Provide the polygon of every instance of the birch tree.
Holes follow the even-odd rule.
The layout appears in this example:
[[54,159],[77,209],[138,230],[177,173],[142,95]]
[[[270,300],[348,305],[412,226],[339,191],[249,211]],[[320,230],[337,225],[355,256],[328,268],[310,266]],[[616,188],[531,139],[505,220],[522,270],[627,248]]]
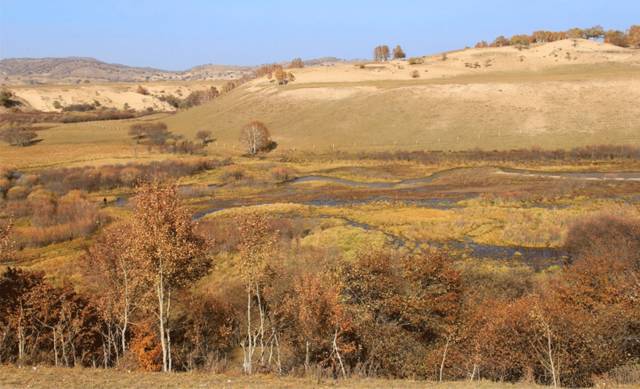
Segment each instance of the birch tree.
[[[254,354],[258,346],[260,347],[260,364],[265,365],[265,338],[267,314],[262,291],[265,276],[269,271],[269,261],[275,252],[275,247],[277,240],[277,231],[273,231],[268,221],[264,216],[257,214],[244,215],[242,219],[238,219],[239,229],[241,237],[238,247],[240,258],[240,267],[241,275],[245,285],[247,297],[246,337],[241,344],[244,356],[243,369],[246,374],[252,374]],[[258,321],[257,328],[254,329],[252,312],[257,309]]]
[[256,155],[258,152],[266,150],[271,144],[271,139],[269,131],[265,124],[259,121],[252,121],[243,128],[240,140],[244,144],[249,155]]
[[131,254],[142,274],[143,281],[152,287],[151,293],[156,301],[150,304],[157,318],[158,334],[162,348],[162,371],[167,372],[172,370],[171,347],[171,335],[172,325],[169,320],[176,291],[189,286],[207,273],[210,267],[210,260],[206,257],[204,240],[194,233],[193,224],[190,213],[180,204],[176,186],[155,181],[139,187],[135,200],[136,205],[132,223],[131,240],[132,238]]
[[[99,307],[104,320],[108,323],[113,322],[119,334],[120,351],[124,354],[127,349],[128,333],[134,313],[140,304],[144,294],[143,278],[130,245],[131,229],[130,224],[117,224],[108,228],[97,238],[95,242],[87,251],[85,257],[87,268],[87,277],[92,281],[96,288],[96,293],[99,297]],[[116,359],[119,354],[110,325],[105,336],[116,349]]]

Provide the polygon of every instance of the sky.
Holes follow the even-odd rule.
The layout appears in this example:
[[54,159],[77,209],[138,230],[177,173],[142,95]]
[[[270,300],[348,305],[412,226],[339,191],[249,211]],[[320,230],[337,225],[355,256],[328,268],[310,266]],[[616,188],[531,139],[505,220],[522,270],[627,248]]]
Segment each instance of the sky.
[[585,0],[482,1],[460,0],[429,1],[409,0],[263,0],[171,0],[0,0],[0,58],[81,56],[134,66],[147,66],[170,70],[184,70],[197,65],[211,63],[219,64],[252,65],[289,60],[297,56],[306,59],[328,56],[350,59],[371,57],[372,50],[377,44],[401,45],[408,55],[423,55],[470,46],[481,40],[491,41],[497,36],[532,32],[539,29],[564,30],[574,27],[588,27],[599,24],[608,29],[626,30],[631,24],[640,24],[640,0],[607,1]]

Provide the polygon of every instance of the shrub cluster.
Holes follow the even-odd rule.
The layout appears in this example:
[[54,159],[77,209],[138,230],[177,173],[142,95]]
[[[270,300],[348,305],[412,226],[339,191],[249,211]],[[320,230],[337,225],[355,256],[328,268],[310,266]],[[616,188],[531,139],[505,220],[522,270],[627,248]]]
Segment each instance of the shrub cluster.
[[19,172],[10,170],[0,171],[0,197],[9,200],[18,200],[27,198],[33,191],[42,188],[58,194],[62,194],[75,190],[94,191],[118,188],[130,188],[141,182],[145,182],[155,178],[173,179],[198,173],[206,170],[218,168],[229,164],[229,160],[199,159],[188,161],[177,161],[173,160],[155,161],[147,164],[133,163],[95,167],[79,167],[42,170],[36,174],[23,174]]
[[567,162],[620,160],[640,160],[640,147],[628,145],[595,145],[591,146],[579,147],[569,149],[545,149],[539,148],[500,150],[486,150],[478,149],[459,151],[405,151],[365,152],[351,153],[338,151],[333,153],[328,157],[327,155],[306,153],[298,156],[284,155],[283,159],[300,159],[329,158],[362,160],[366,159],[396,161],[413,161],[428,164],[435,164],[447,162],[457,162],[476,161],[502,163],[515,162],[542,162],[546,161]]
[[535,31],[531,35],[521,34],[515,35],[510,38],[502,36],[497,37],[491,44],[483,41],[476,44],[476,48],[491,47],[516,46],[522,47],[527,46],[533,43],[543,43],[556,41],[566,39],[604,39],[605,42],[618,46],[640,48],[640,25],[632,25],[626,32],[615,30],[611,30],[605,31],[603,27],[599,26],[584,29],[578,28],[573,28],[567,31]]
[[[212,255],[228,252],[229,268],[236,271],[224,275],[225,287],[207,295],[184,290],[175,301],[172,319],[171,345],[174,370],[219,369],[235,350],[246,355],[242,370],[337,377],[354,375],[441,380],[486,380],[514,382],[528,381],[546,385],[581,387],[630,372],[640,355],[637,339],[640,308],[637,303],[637,284],[640,273],[640,221],[604,216],[578,221],[569,231],[566,248],[571,254],[571,263],[555,273],[534,275],[526,266],[464,262],[457,265],[445,252],[427,251],[411,254],[385,249],[360,254],[349,261],[327,252],[310,249],[294,251],[295,241],[305,234],[304,226],[287,220],[270,220],[256,213],[239,218],[200,224],[197,233],[210,238]],[[133,368],[148,370],[160,369],[159,341],[151,313],[143,303],[132,311],[136,324],[123,339],[108,332],[117,329],[118,316],[108,316],[123,306],[104,304],[111,300],[108,285],[89,282],[87,295],[77,295],[49,286],[40,274],[8,269],[0,278],[0,289],[6,297],[0,301],[0,325],[8,335],[0,352],[3,361],[78,366],[115,366],[120,357]],[[117,242],[128,239],[123,230],[114,230],[98,238],[86,257],[108,259],[128,255]],[[46,325],[60,329],[67,355],[55,355],[53,335]],[[19,331],[25,331],[24,343],[20,345]],[[48,303],[51,295],[63,305]],[[88,271],[102,279],[96,268]]]

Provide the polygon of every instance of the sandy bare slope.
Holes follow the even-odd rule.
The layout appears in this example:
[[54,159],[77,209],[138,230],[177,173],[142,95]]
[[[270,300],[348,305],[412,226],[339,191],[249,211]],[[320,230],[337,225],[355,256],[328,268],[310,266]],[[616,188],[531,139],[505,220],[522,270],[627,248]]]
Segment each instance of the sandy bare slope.
[[[160,100],[158,96],[174,95],[183,99],[193,91],[207,89],[213,86],[220,87],[224,81],[200,81],[178,82],[164,81],[145,83],[113,83],[70,85],[15,86],[10,88],[12,92],[26,104],[26,109],[33,109],[43,111],[58,111],[53,104],[57,101],[64,107],[73,104],[98,102],[104,107],[122,109],[126,103],[132,109],[140,111],[150,108],[160,111],[174,111],[174,107]],[[142,86],[149,91],[148,96],[137,92],[138,86]]]

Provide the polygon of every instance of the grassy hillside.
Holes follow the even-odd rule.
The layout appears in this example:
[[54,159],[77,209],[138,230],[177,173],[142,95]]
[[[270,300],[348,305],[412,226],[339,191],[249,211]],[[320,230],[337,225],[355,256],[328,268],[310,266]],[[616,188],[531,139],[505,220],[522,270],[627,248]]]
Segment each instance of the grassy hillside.
[[[521,51],[514,48],[472,49],[450,54],[445,61],[440,56],[424,58],[424,64],[412,66],[405,62],[366,65],[342,64],[296,70],[296,82],[286,86],[277,86],[265,78],[259,79],[210,104],[179,114],[167,120],[173,130],[190,135],[202,128],[212,129],[225,147],[234,148],[243,124],[252,119],[262,120],[272,129],[275,139],[282,148],[315,149],[379,149],[391,147],[405,149],[465,149],[477,147],[492,149],[538,146],[545,147],[570,147],[597,143],[636,144],[640,142],[640,73],[638,52],[581,40],[575,48],[568,40]],[[410,77],[414,70],[418,72],[419,78]]]
[[[192,139],[198,130],[211,130],[217,140],[208,146],[208,152],[216,154],[238,154],[243,151],[238,139],[242,127],[251,120],[261,120],[267,124],[279,146],[277,152],[292,149],[313,151],[415,149],[423,150],[506,149],[538,146],[546,148],[566,148],[597,144],[640,144],[640,51],[580,40],[575,42],[569,40],[545,44],[522,50],[510,47],[465,50],[421,58],[422,64],[412,65],[407,61],[360,64],[339,62],[292,70],[297,80],[286,86],[277,86],[265,77],[254,80],[204,105],[172,115],[164,114],[129,120],[47,125],[47,129],[39,132],[41,142],[27,149],[12,148],[0,143],[0,163],[20,167],[36,167],[65,164],[106,163],[142,158],[165,158],[142,147],[135,147],[127,135],[128,126],[139,120],[165,121],[172,131]],[[19,97],[31,93],[33,104],[51,104],[58,94],[76,103],[96,86],[70,87],[27,87],[15,89]],[[129,105],[144,107],[144,96],[131,91],[138,85],[115,85],[102,86],[118,93],[117,105],[123,104],[129,95],[139,99]],[[197,83],[157,83],[149,86],[153,93],[183,91],[205,87]],[[415,70],[420,77],[412,78]]]

